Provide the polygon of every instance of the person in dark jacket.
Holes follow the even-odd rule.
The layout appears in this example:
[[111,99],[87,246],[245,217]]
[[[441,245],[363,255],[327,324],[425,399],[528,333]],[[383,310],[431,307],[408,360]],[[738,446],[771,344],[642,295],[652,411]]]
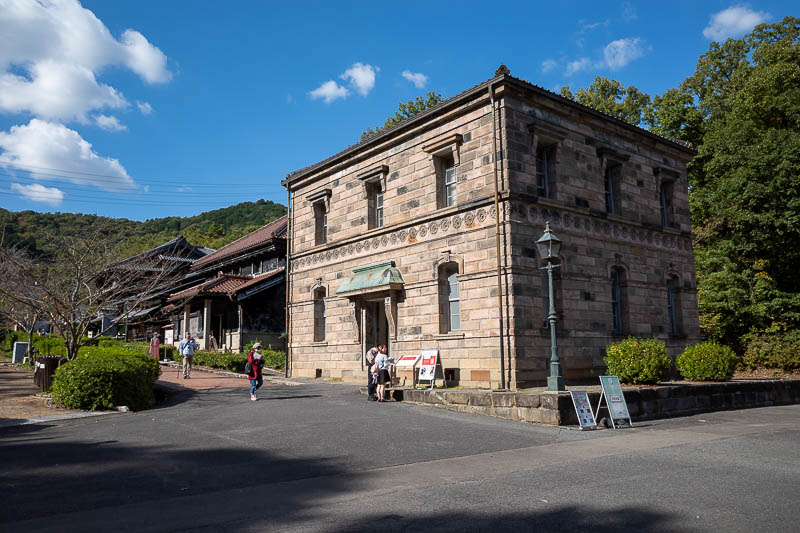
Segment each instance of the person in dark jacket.
[[247,361],[250,365],[250,372],[247,374],[250,381],[250,399],[255,402],[257,399],[256,391],[263,385],[263,380],[262,369],[264,365],[264,361],[263,356],[260,352],[261,344],[257,342],[253,345],[253,349],[249,352]]

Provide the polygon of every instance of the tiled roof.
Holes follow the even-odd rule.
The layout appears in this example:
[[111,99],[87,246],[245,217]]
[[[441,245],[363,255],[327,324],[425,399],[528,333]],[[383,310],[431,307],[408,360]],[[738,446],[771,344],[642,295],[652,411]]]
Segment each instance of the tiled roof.
[[194,262],[191,270],[196,270],[210,265],[237,254],[243,253],[274,239],[286,239],[287,216],[285,215],[234,241],[214,252]]
[[217,277],[198,285],[173,294],[169,298],[170,302],[186,301],[196,296],[201,295],[219,294],[231,297],[243,290],[270,279],[284,271],[283,267],[272,271],[254,276],[227,274],[218,275]]
[[607,114],[564,97],[559,94],[525,80],[501,73],[502,66],[497,70],[500,74],[468,89],[390,128],[363,141],[350,146],[343,150],[317,163],[287,174],[286,179],[282,181],[284,185],[347,155],[365,146],[386,138],[397,131],[416,124],[429,116],[439,112],[448,107],[477,92],[482,92],[491,84],[507,80],[539,93],[567,104],[604,117],[616,123],[675,145],[685,150],[694,152],[694,148],[690,143],[659,135]]

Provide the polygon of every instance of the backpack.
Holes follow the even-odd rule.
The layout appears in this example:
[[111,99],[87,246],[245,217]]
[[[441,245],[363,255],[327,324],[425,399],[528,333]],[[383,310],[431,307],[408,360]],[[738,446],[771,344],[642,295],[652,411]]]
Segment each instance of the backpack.
[[249,362],[248,361],[245,365],[244,370],[245,373],[249,375],[251,374],[252,370],[252,364]]

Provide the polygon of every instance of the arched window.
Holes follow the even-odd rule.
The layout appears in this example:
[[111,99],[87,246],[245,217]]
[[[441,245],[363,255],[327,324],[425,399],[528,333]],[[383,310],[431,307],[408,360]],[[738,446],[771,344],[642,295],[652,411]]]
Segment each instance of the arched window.
[[313,291],[314,311],[314,342],[320,342],[325,341],[326,304],[325,301],[326,291],[324,287],[319,287]]
[[440,318],[440,333],[445,333],[460,330],[460,295],[458,277],[458,267],[456,263],[445,263],[439,267],[438,274]]

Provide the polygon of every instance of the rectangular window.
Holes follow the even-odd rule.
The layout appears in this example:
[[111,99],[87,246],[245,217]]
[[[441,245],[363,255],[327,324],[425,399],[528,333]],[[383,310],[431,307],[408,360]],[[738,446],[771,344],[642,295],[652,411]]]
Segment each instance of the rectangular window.
[[383,203],[384,193],[378,189],[375,196],[375,213],[376,227],[383,227]]
[[313,204],[315,220],[315,245],[323,244],[327,242],[327,212],[325,208],[325,204],[322,202],[316,202]]
[[443,178],[444,188],[443,194],[444,200],[444,207],[454,206],[456,203],[456,168],[452,159],[444,161],[443,167],[444,179]]
[[607,214],[619,214],[619,184],[620,166],[616,165],[607,167],[605,172],[604,183],[606,207]]
[[379,228],[383,226],[384,202],[384,194],[381,183],[377,181],[365,183],[368,207],[368,229]]
[[621,295],[620,284],[620,274],[618,270],[613,270],[611,276],[611,288],[612,304],[613,326],[612,331],[618,333],[622,331]]
[[550,180],[550,147],[539,147],[537,151],[536,168],[537,184],[538,196],[545,198],[550,198],[550,188],[549,184]]
[[253,266],[252,264],[253,263],[241,266],[240,270],[240,274],[243,275],[251,275],[253,272]]
[[676,297],[675,293],[674,278],[667,279],[667,299],[669,323],[669,334],[678,334],[678,326],[676,306]]
[[672,223],[671,219],[672,203],[672,194],[673,186],[672,182],[663,182],[659,190],[659,199],[660,205],[662,226],[667,227],[671,227]]

